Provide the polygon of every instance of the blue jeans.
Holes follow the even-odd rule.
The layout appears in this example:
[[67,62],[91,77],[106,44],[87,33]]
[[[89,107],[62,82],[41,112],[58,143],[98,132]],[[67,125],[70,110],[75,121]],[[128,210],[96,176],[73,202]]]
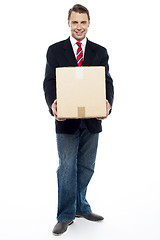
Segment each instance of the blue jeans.
[[57,171],[58,187],[58,207],[57,220],[60,222],[69,222],[74,219],[76,214],[79,215],[83,215],[88,214],[91,210],[90,206],[86,199],[86,195],[87,187],[94,172],[95,162],[98,142],[98,138],[99,134],[91,134],[86,128],[82,128],[84,129],[80,129],[73,134],[57,134],[57,143],[59,159],[59,166]]

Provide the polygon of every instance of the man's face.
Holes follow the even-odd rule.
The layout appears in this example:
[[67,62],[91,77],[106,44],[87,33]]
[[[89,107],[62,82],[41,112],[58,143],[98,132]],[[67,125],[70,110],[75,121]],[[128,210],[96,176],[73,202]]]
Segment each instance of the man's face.
[[71,33],[72,37],[76,39],[78,41],[82,41],[85,37],[88,30],[89,24],[88,15],[86,13],[82,13],[74,12],[74,10],[71,14],[70,18],[68,22],[68,24],[71,29]]

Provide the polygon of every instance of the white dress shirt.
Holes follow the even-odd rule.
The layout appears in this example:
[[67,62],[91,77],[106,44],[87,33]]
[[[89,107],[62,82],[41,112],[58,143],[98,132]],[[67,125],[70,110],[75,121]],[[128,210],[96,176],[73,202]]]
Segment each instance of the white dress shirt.
[[[78,46],[76,43],[77,43],[77,40],[75,39],[71,36],[70,37],[71,44],[75,55],[75,59],[76,57]],[[84,60],[84,56],[86,44],[87,40],[86,37],[81,41],[80,40],[83,53],[83,58]],[[80,128],[86,128],[86,125],[84,119],[81,119]]]
[[[76,57],[77,52],[78,46],[76,43],[79,42],[71,36],[70,37],[70,41],[75,55],[75,59]],[[81,41],[80,41],[83,53],[83,59],[84,57],[85,49],[87,40],[86,37]]]

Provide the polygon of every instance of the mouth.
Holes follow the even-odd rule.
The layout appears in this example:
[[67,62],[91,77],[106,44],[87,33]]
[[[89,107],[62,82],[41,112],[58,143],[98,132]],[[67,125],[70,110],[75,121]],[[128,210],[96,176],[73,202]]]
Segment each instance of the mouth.
[[77,35],[80,36],[84,33],[82,32],[76,32]]

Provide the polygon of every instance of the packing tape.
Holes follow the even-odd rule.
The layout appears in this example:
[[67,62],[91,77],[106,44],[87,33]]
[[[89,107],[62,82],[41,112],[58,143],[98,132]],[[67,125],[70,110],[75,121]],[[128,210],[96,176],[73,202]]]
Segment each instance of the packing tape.
[[83,74],[84,70],[83,67],[76,67],[76,79],[83,79]]
[[85,107],[78,107],[77,111],[78,109],[78,118],[85,118]]

